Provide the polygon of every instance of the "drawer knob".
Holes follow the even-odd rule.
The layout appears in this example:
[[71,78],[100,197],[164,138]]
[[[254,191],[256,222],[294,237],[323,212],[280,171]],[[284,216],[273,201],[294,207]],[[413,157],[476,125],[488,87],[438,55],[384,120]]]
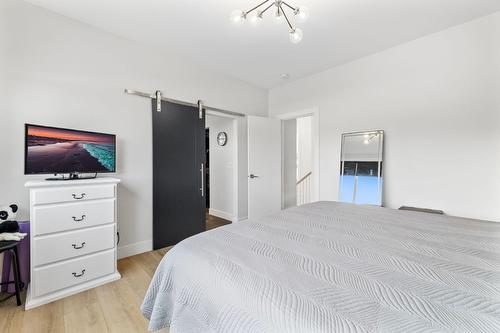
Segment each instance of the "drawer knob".
[[82,215],[81,218],[77,218],[74,216],[72,216],[73,220],[76,222],[80,222],[84,220],[86,216],[87,215]]
[[81,193],[80,196],[77,196],[77,195],[73,193],[72,196],[74,199],[79,200],[84,198],[86,194],[87,193]]
[[72,273],[74,277],[80,277],[84,275],[86,270],[84,269],[83,269],[80,274],[78,274],[74,272]]
[[73,248],[76,249],[82,249],[85,245],[87,243],[83,242],[82,242],[80,246],[75,245],[77,244],[72,244]]

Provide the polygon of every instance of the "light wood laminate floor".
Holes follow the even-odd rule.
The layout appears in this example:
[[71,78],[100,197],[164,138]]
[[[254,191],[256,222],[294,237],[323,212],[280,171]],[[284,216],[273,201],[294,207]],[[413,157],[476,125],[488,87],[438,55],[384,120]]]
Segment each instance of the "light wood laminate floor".
[[[23,292],[23,306],[16,307],[14,296],[7,301],[0,303],[0,333],[30,333],[87,332],[98,333],[115,332],[119,333],[132,332],[147,332],[147,321],[140,312],[140,306],[151,279],[159,262],[170,248],[166,248],[118,260],[118,269],[122,276],[122,279],[54,302],[28,311],[24,311],[24,304],[25,292]],[[207,230],[230,223],[231,222],[207,215]]]

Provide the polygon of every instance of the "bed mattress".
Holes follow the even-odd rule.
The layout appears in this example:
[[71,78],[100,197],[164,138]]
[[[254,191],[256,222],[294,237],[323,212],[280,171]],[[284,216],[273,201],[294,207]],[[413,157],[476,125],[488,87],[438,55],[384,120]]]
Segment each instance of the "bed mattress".
[[149,329],[155,330],[170,326],[170,333],[207,332],[432,332],[500,332],[500,223],[491,222],[366,206],[357,206],[332,202],[319,202],[283,211],[277,214],[221,227],[184,240],[167,253],[158,267],[142,305],[142,312],[150,320]]

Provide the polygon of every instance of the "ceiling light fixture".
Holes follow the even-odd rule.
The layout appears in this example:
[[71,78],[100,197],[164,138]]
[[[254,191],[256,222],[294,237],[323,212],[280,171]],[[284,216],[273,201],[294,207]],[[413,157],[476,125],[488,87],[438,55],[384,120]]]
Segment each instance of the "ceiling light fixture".
[[290,78],[290,74],[286,73],[282,73],[280,76],[281,79],[284,80],[289,80]]
[[236,24],[241,24],[248,18],[252,24],[257,24],[261,22],[264,13],[271,9],[273,6],[277,8],[274,14],[274,19],[277,24],[286,21],[289,28],[289,38],[292,43],[297,44],[303,39],[303,33],[302,29],[293,26],[285,10],[288,9],[296,16],[297,21],[303,23],[309,18],[309,11],[307,7],[303,6],[297,6],[295,7],[282,0],[266,0],[247,11],[239,10],[235,10],[231,13],[230,18],[231,21]]

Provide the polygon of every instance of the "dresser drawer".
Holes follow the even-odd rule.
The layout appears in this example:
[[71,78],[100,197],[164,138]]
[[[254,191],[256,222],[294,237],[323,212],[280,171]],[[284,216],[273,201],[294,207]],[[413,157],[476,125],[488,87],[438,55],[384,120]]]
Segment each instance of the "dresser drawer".
[[33,235],[37,236],[45,234],[73,230],[115,222],[115,199],[106,199],[104,200],[64,204],[59,204],[40,206],[36,206],[32,208],[32,221]]
[[115,185],[94,185],[92,186],[72,186],[56,188],[37,189],[32,191],[32,205],[36,205],[67,202],[75,202],[96,199],[113,198],[115,195]]
[[74,231],[53,235],[38,237],[33,239],[33,250],[34,262],[36,266],[40,266],[62,260],[74,258],[83,255],[114,248],[115,242],[115,228],[114,224],[108,225]]
[[113,249],[106,251],[93,254],[80,258],[66,261],[34,270],[35,296],[39,296],[76,285],[107,275],[114,273],[115,269],[115,254]]

